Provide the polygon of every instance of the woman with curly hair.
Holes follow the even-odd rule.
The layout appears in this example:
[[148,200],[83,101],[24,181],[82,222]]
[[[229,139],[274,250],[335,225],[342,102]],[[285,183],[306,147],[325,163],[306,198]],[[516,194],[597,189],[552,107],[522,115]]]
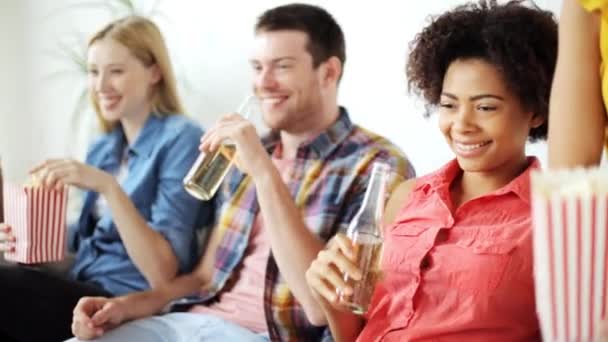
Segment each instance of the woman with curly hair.
[[338,301],[336,292],[352,293],[352,289],[342,279],[345,272],[356,278],[362,274],[352,262],[353,250],[347,237],[338,234],[330,243],[328,249],[321,251],[307,272],[307,282],[323,308],[334,338],[338,341],[398,341],[414,340],[453,341],[516,341],[541,339],[536,315],[532,266],[531,222],[529,173],[540,165],[536,159],[525,155],[526,141],[546,138],[550,87],[557,53],[557,25],[551,13],[515,0],[501,5],[492,0],[463,5],[434,18],[413,41],[407,67],[410,89],[425,99],[430,109],[436,109],[439,116],[439,127],[456,158],[437,171],[423,177],[403,183],[392,195],[385,212],[384,253],[382,264],[383,277],[376,286],[370,307],[364,318],[345,312]]

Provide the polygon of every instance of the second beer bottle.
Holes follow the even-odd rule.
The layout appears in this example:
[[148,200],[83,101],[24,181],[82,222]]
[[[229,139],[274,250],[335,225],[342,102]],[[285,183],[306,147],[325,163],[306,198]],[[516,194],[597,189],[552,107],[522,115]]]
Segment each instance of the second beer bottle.
[[366,312],[369,304],[377,281],[381,274],[380,266],[383,245],[382,224],[387,181],[390,170],[389,165],[382,163],[374,163],[370,179],[361,208],[350,223],[347,234],[351,240],[355,256],[354,263],[361,272],[361,280],[356,281],[348,274],[344,274],[343,279],[353,290],[352,296],[338,292],[340,303],[356,314],[362,314]]

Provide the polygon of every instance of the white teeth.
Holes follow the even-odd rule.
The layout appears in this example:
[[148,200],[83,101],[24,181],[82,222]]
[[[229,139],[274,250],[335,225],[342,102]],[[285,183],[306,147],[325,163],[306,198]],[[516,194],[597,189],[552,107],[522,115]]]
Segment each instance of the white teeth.
[[490,143],[488,142],[481,142],[483,143],[473,144],[467,144],[455,143],[456,147],[461,150],[467,151],[471,151],[482,147]]
[[285,98],[281,97],[279,98],[265,98],[263,101],[270,104],[275,104],[280,102]]

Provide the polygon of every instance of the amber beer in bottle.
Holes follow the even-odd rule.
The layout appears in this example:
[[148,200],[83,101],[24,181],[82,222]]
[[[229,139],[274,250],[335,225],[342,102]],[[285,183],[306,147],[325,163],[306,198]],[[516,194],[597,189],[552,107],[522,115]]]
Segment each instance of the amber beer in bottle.
[[209,153],[201,153],[184,180],[184,188],[193,196],[201,200],[207,200],[211,199],[219,187],[224,177],[229,170],[232,164],[235,153],[235,146],[231,144],[222,144],[216,151]]
[[[224,178],[233,164],[236,148],[234,144],[230,142],[224,142],[214,151],[207,153],[202,151],[199,156],[183,180],[183,185],[186,191],[193,196],[201,200],[210,200],[217,191]],[[246,119],[250,117],[256,104],[254,95],[248,95],[236,111]]]
[[377,281],[381,274],[380,266],[381,261],[383,241],[382,230],[382,218],[386,193],[386,184],[390,169],[387,164],[374,163],[370,179],[361,208],[351,222],[348,229],[347,234],[351,240],[355,256],[354,263],[358,267],[362,275],[361,280],[355,280],[347,274],[343,274],[343,279],[353,290],[352,296],[339,292],[340,303],[356,314],[364,314],[367,310]]

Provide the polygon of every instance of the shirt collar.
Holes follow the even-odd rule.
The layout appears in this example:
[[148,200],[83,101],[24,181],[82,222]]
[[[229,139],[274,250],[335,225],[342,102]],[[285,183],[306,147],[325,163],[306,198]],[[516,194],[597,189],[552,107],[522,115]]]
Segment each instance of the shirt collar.
[[[338,146],[344,141],[352,131],[354,126],[350,119],[347,110],[343,107],[339,107],[340,112],[338,119],[326,130],[310,140],[302,143],[297,150],[298,158],[315,159],[324,159]],[[272,152],[280,142],[280,135],[278,131],[272,131],[261,139],[267,151]],[[309,151],[313,155],[306,156]]]
[[121,125],[119,124],[108,134],[106,140],[107,144],[104,145],[105,155],[100,166],[105,169],[114,167],[120,164],[123,159],[126,147],[129,155],[148,155],[154,146],[155,133],[161,125],[161,118],[155,115],[150,115],[134,142],[130,146],[126,146],[126,137]]
[[528,166],[524,172],[514,179],[508,184],[502,188],[494,192],[494,194],[499,195],[505,194],[510,192],[514,193],[518,196],[525,202],[528,204],[530,203],[530,196],[531,190],[530,177],[530,173],[534,170],[539,169],[541,166],[540,161],[535,157],[528,157]]
[[100,167],[105,170],[114,168],[115,166],[120,164],[123,152],[126,145],[126,138],[122,129],[120,125],[117,125],[112,131],[108,133],[104,141],[102,148],[104,152],[100,162]]
[[135,139],[129,147],[129,153],[133,154],[137,156],[147,156],[152,150],[155,144],[154,140],[158,138],[155,133],[162,125],[162,118],[155,114],[150,114],[143,127]]
[[[530,171],[540,168],[540,161],[535,157],[527,157],[528,165],[525,171],[501,188],[482,197],[504,195],[509,193],[513,193],[518,196],[521,200],[528,204],[530,203]],[[445,194],[449,194],[449,189],[453,180],[460,174],[461,169],[456,159],[454,159],[441,168],[436,172],[434,177],[430,177],[422,180],[420,184],[415,187],[418,189],[423,189],[424,191],[433,190]]]

